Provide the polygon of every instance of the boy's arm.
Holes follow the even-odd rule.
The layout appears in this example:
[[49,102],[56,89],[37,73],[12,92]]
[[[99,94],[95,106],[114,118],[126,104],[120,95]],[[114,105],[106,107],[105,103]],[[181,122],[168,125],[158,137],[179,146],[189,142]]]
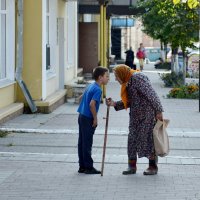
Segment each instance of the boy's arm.
[[79,96],[78,99],[78,103],[80,103],[82,99],[83,95],[83,94]]
[[90,105],[90,110],[93,116],[93,127],[96,128],[97,126],[97,118],[96,105],[96,101],[95,100],[91,100]]

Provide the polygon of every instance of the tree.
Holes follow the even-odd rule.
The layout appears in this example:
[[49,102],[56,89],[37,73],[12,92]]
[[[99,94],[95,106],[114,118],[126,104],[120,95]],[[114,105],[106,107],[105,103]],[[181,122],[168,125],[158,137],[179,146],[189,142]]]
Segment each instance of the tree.
[[[194,42],[198,40],[197,34],[195,34],[198,30],[198,15],[197,11],[189,8],[188,2],[183,4],[178,4],[177,2],[170,0],[161,1],[159,0],[140,0],[137,7],[145,9],[145,13],[140,15],[144,28],[144,32],[151,36],[151,37],[155,39],[159,39],[162,43],[167,44],[167,43],[171,45],[173,52],[177,52],[173,50],[181,47],[183,52],[183,56],[185,55],[186,47],[192,47]],[[186,66],[184,62],[184,69],[183,71],[185,75],[185,70]],[[174,70],[174,65],[172,65],[172,70]],[[193,1],[189,0],[187,1]]]
[[[185,84],[186,65],[186,61],[185,55],[186,51],[186,47],[193,47],[193,43],[197,41],[198,41],[199,37],[198,38],[199,24],[199,19],[197,7],[199,6],[199,4],[198,0],[188,0],[181,3],[180,2],[182,1],[178,0],[173,0],[174,5],[177,10],[177,12],[180,17],[180,29],[183,36],[181,38],[186,39],[184,40],[180,40],[179,43],[183,53],[183,60],[184,78],[184,82]],[[183,31],[185,30],[186,27],[187,29],[187,31]],[[182,7],[182,9],[177,9],[178,8],[179,8]]]

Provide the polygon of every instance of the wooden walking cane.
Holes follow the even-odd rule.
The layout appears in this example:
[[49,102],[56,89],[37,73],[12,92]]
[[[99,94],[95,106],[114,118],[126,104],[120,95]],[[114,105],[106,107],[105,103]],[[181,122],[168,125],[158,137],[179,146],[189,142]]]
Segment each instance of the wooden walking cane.
[[103,150],[102,161],[101,172],[101,176],[103,176],[104,167],[105,155],[106,148],[107,138],[108,123],[109,119],[109,112],[110,106],[107,106],[106,122],[105,129],[104,141]]

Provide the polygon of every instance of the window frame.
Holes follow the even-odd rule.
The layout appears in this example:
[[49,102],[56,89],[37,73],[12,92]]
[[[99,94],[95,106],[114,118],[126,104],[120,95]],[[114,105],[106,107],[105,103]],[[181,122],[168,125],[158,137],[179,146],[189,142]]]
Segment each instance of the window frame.
[[[5,0],[4,0],[5,2],[5,7],[3,10],[2,7],[1,9],[3,0],[0,0],[0,33],[1,33],[0,36],[1,36],[0,41],[0,59],[1,63],[0,64],[0,80],[6,79],[6,73],[7,73],[6,66],[6,33],[7,31],[6,32],[7,23],[6,25],[7,13],[7,8],[6,4],[7,5]],[[2,35],[5,36],[4,39],[5,39],[4,44],[2,44],[2,40],[3,41]],[[2,16],[5,16],[5,21],[2,21]],[[4,34],[2,34],[2,30],[4,26],[4,29],[5,27]],[[4,65],[2,68],[2,62],[4,59]],[[3,56],[2,50],[5,51]],[[2,22],[6,24],[4,24],[2,26]],[[3,47],[2,45],[3,45],[5,46]],[[1,57],[4,56],[3,58]]]
[[[1,26],[2,20],[2,15],[6,14],[5,19],[5,67],[4,72],[5,70],[5,76],[1,78],[0,76],[0,88],[6,86],[15,82],[14,78],[15,76],[15,0],[7,0],[5,1],[6,5],[5,9],[2,10],[1,8],[2,4],[2,0],[0,0],[0,31],[1,33],[2,24]],[[1,37],[0,40],[0,60],[2,55]]]
[[[44,20],[45,22],[44,31],[45,36],[43,37],[45,38],[44,41],[43,46],[44,44],[44,52],[45,66],[46,76],[47,80],[51,78],[56,76],[56,54],[57,36],[57,29],[56,31],[57,25],[57,17],[56,19],[57,13],[57,1],[47,0],[43,0],[44,2],[45,7],[44,14]],[[48,23],[47,21],[47,16],[48,17]],[[47,64],[50,63],[50,65]]]

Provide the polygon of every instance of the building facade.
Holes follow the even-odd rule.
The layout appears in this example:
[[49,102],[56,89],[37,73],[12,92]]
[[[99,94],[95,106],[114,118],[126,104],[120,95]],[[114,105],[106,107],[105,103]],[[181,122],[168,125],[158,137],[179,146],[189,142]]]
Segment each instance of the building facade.
[[[30,95],[39,112],[49,113],[59,105],[64,102],[66,93],[65,86],[66,84],[77,76],[77,1],[71,1],[67,2],[63,0],[31,0],[27,1],[17,0],[0,0],[0,86],[0,122],[6,120],[6,119],[24,111],[24,107],[28,107],[25,91],[20,87],[15,78],[16,69],[19,68],[21,73],[21,79],[25,84]],[[23,33],[23,38],[21,48],[18,35]],[[19,11],[19,3],[22,3],[22,11]],[[20,19],[19,14],[23,13],[23,18]],[[23,66],[18,66],[20,62]],[[23,19],[23,23],[19,21]],[[19,26],[20,22],[23,26]]]

